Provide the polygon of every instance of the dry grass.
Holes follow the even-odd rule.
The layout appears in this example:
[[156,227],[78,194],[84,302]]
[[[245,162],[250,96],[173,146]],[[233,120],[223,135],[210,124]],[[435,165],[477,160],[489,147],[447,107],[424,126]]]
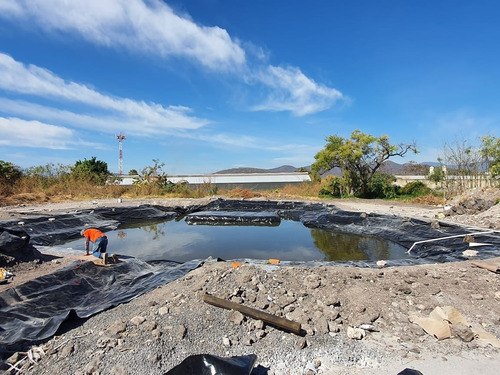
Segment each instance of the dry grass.
[[429,195],[422,196],[412,199],[413,204],[414,203],[426,205],[444,205],[446,200],[442,197],[437,197],[433,195],[429,194]]
[[230,198],[239,198],[248,199],[262,196],[261,193],[248,189],[245,189],[238,187],[229,191],[225,191],[221,192],[223,196],[224,195]]

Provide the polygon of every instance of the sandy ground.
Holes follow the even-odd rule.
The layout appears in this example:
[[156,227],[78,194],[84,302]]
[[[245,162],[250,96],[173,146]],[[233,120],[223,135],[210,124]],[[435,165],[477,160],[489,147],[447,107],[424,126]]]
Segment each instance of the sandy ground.
[[[271,273],[251,264],[235,269],[223,262],[206,264],[178,280],[123,305],[97,315],[62,336],[55,337],[46,343],[45,352],[49,353],[34,364],[25,364],[25,373],[42,374],[58,373],[107,374],[164,373],[188,355],[203,352],[224,356],[256,353],[260,366],[268,369],[264,374],[396,374],[405,368],[416,368],[424,374],[497,374],[500,363],[499,347],[480,338],[480,329],[500,339],[500,275],[465,262],[376,269],[361,269],[353,267],[324,267],[313,269],[297,267],[278,267]],[[301,322],[307,333],[303,339],[307,345],[298,345],[299,338],[273,328],[257,329],[250,318],[237,324],[224,310],[209,307],[201,301],[204,293],[209,293]],[[40,214],[48,215],[95,207],[150,204],[169,206],[185,206],[208,203],[208,198],[203,200],[183,199],[158,199],[125,201],[105,200],[0,208],[0,220],[13,220]],[[428,317],[435,307],[453,306],[477,330],[473,341],[464,341],[456,331],[449,339],[437,340],[410,319]],[[351,211],[380,213],[431,220],[443,211],[442,207],[424,206],[381,201],[351,200],[328,200],[339,208]],[[16,276],[8,284],[0,285],[0,291],[68,265],[75,261],[88,261],[86,256],[44,253],[50,261],[20,266],[13,270]],[[101,347],[98,356],[83,350],[107,334],[108,321],[126,322],[127,330],[111,337],[118,344]],[[489,223],[500,221],[499,204],[486,212],[472,216],[446,218],[452,222],[478,227],[486,217]],[[141,315],[159,330],[157,339],[148,339],[149,353],[138,348],[154,331],[141,330],[129,322]],[[366,337],[359,341],[348,337],[348,329],[369,323],[375,327],[375,332],[365,331]],[[57,346],[70,337],[82,337],[74,340],[71,348],[65,351]],[[247,345],[245,336],[257,334],[253,344]],[[181,325],[187,333],[180,336],[172,333]],[[169,312],[166,317],[157,311],[165,304]],[[117,356],[121,344],[129,357]],[[500,266],[500,258],[488,260],[491,265]],[[272,301],[268,306],[260,302],[263,297]],[[86,332],[94,332],[97,337],[89,337]],[[217,321],[207,328],[203,323]],[[89,366],[97,360],[102,366]]]

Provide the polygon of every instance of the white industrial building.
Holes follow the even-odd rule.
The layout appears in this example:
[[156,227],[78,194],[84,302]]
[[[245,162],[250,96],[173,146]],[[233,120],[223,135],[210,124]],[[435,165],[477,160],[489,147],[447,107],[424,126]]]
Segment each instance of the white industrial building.
[[[284,173],[249,173],[227,174],[186,175],[172,175],[167,176],[168,180],[173,183],[185,182],[195,187],[197,185],[209,184],[226,189],[232,189],[238,187],[259,190],[280,188],[286,185],[295,184],[299,184],[305,182],[310,182],[311,178],[307,172],[288,172]],[[133,185],[135,180],[140,176],[132,176],[117,176],[120,185]]]

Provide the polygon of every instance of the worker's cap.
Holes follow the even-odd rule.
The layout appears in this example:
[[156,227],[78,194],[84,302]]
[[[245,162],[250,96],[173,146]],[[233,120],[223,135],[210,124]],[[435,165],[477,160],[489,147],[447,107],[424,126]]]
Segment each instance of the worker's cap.
[[80,233],[82,237],[83,236],[84,236],[85,229],[82,229]]

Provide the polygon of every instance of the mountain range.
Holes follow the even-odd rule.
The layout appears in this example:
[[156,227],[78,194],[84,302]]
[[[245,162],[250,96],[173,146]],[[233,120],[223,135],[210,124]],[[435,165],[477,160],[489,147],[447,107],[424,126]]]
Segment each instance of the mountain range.
[[[414,173],[409,173],[412,169],[408,164],[400,164],[390,161],[386,161],[379,171],[395,175],[419,174],[416,170],[420,170],[420,174],[426,174],[429,166],[438,166],[438,163],[428,162],[421,163],[413,166],[413,172]],[[307,166],[299,168],[289,165],[284,165],[279,167],[268,169],[245,167],[226,169],[214,173],[217,174],[236,174],[259,173],[289,173],[296,172],[300,170],[305,170],[310,171],[312,166]],[[340,176],[341,172],[340,168],[334,168],[323,174],[323,176],[331,174],[336,176]]]

